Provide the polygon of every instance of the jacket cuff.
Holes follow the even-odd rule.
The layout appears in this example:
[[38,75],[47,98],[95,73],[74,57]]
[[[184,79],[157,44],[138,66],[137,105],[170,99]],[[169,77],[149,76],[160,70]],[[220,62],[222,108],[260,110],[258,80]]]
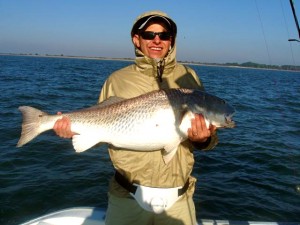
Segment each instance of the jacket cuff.
[[214,134],[210,137],[208,138],[206,142],[201,143],[197,142],[192,142],[192,144],[194,147],[194,148],[202,150],[212,150],[218,143],[218,137],[216,133]]

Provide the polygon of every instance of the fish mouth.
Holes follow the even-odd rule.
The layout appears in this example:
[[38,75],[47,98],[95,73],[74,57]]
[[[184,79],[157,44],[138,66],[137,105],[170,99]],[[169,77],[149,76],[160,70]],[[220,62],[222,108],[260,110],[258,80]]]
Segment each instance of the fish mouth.
[[233,114],[231,115],[225,116],[225,120],[226,126],[224,127],[230,128],[234,128],[235,127],[235,123],[232,119]]

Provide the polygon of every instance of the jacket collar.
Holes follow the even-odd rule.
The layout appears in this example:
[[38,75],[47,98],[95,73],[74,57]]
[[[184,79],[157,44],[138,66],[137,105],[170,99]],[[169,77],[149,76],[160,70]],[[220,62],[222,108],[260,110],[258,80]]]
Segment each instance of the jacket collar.
[[137,68],[139,72],[148,76],[154,77],[158,77],[157,71],[159,66],[163,66],[163,71],[162,78],[166,77],[170,75],[174,69],[176,64],[176,45],[173,46],[173,47],[166,56],[166,57],[160,60],[150,58],[144,55],[139,49],[135,48],[136,57],[135,61]]

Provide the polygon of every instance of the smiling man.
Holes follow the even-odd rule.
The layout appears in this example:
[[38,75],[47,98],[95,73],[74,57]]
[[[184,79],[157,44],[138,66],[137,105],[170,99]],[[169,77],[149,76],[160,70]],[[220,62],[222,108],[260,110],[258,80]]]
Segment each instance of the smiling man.
[[[150,58],[157,59],[163,59],[167,54],[171,47],[171,40],[176,37],[173,37],[174,33],[168,20],[165,20],[164,17],[150,17],[147,21],[142,24],[138,30],[138,32],[134,32],[133,38],[133,42],[137,48],[141,50],[144,54]],[[147,27],[144,29],[142,28]]]
[[[193,149],[212,149],[217,143],[217,137],[215,127],[207,128],[202,115],[195,115],[188,132],[188,140],[180,144],[174,157],[167,165],[164,161],[160,151],[143,152],[117,148],[111,145],[109,147],[109,153],[116,172],[110,183],[109,192],[109,199],[106,220],[106,225],[141,225],[152,224],[192,225],[196,224],[195,209],[192,197],[194,192],[196,179],[191,174],[194,163]],[[143,14],[136,19],[131,31],[131,36],[136,56],[135,63],[112,73],[105,82],[101,91],[99,103],[113,96],[127,99],[159,89],[177,88],[204,89],[197,74],[191,68],[176,62],[176,41],[177,28],[175,22],[165,13],[158,11],[152,11]],[[72,137],[71,124],[67,117],[56,122],[54,129],[57,134],[62,137]]]

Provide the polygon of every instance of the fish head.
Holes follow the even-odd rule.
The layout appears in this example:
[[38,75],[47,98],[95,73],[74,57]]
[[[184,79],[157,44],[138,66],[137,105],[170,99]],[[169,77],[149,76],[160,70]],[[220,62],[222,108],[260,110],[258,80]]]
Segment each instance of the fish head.
[[194,94],[197,96],[196,99],[194,107],[195,107],[195,113],[202,114],[209,123],[219,128],[221,127],[226,128],[232,128],[236,125],[232,118],[235,113],[235,111],[234,107],[229,104],[228,102],[223,99],[211,94],[209,94],[205,92],[196,90]]

